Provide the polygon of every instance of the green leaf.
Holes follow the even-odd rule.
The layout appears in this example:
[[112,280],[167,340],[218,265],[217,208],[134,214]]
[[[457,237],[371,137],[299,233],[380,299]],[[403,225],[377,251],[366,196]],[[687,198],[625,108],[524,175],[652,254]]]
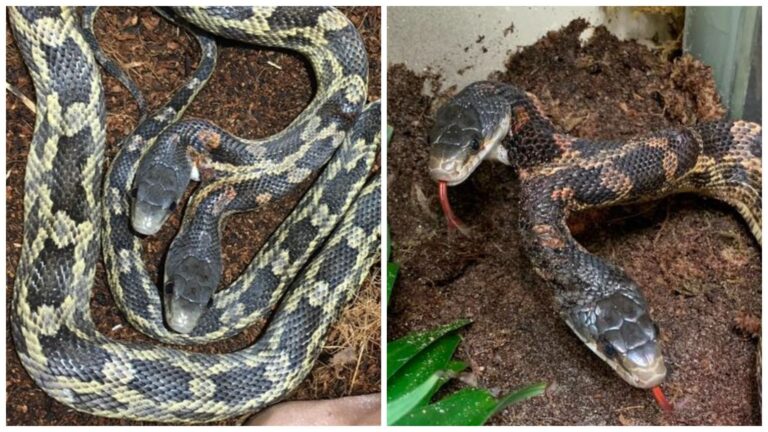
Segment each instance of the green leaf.
[[414,409],[403,416],[394,424],[401,425],[473,426],[485,424],[491,417],[510,405],[544,393],[546,383],[537,383],[512,393],[498,400],[491,395],[486,389],[469,388],[460,390],[433,404]]
[[467,388],[458,391],[433,404],[418,408],[400,417],[394,425],[408,425],[465,426],[482,425],[494,413],[497,406],[497,401],[486,389]]
[[[437,372],[447,367],[456,348],[461,340],[458,334],[450,334],[441,338],[431,345],[419,353],[403,366],[387,383],[387,402],[393,400],[411,391],[429,378]],[[449,377],[440,378],[439,384],[445,383]],[[429,399],[419,401],[419,405],[428,403]]]
[[468,367],[468,365],[461,361],[454,360],[449,362],[446,366],[445,370],[446,372],[442,374],[438,382],[435,386],[432,391],[424,401],[421,405],[427,404],[442,386],[452,378],[457,375]]
[[446,369],[451,372],[455,374],[456,374],[462,371],[468,367],[468,366],[465,362],[458,360],[452,360],[447,364]]
[[428,394],[439,379],[439,374],[434,374],[425,381],[415,388],[396,399],[387,403],[387,424],[392,425],[412,410],[414,406]]
[[389,304],[389,300],[400,268],[399,264],[390,262],[387,265],[387,305]]
[[423,332],[411,333],[395,341],[388,342],[387,347],[387,379],[389,379],[403,366],[420,352],[427,347],[446,334],[469,324],[471,320],[463,319],[437,328],[433,330]]
[[511,405],[530,398],[543,394],[546,388],[546,383],[540,382],[518,390],[500,399],[495,410],[489,417],[501,411]]

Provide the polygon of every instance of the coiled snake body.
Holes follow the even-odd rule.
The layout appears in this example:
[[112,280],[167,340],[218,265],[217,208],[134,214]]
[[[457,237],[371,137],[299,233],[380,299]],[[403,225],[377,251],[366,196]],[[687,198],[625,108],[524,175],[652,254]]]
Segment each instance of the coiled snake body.
[[[176,14],[210,32],[247,42],[296,50],[308,57],[317,77],[317,93],[312,103],[284,132],[263,140],[248,143],[200,121],[192,121],[193,134],[208,148],[189,151],[209,174],[193,198],[180,235],[200,235],[194,218],[214,216],[214,232],[224,215],[251,208],[285,195],[331,160],[308,192],[231,289],[216,294],[213,304],[190,334],[173,333],[163,326],[160,294],[141,263],[141,243],[130,230],[131,203],[128,197],[144,148],[164,139],[179,141],[179,131],[163,132],[177,119],[209,76],[215,62],[215,45],[207,36],[198,36],[203,52],[197,72],[166,106],[145,121],[124,142],[106,177],[102,202],[102,169],[105,135],[105,113],[103,92],[94,57],[72,8],[45,7],[9,8],[13,31],[36,86],[37,118],[27,165],[24,201],[24,242],[14,287],[11,324],[17,353],[32,378],[50,396],[78,410],[102,416],[171,422],[213,421],[257,410],[286,396],[306,376],[319,353],[328,328],[362,282],[379,248],[380,192],[378,175],[365,184],[379,141],[379,104],[363,109],[367,88],[367,58],[354,25],[333,8],[177,8]],[[161,346],[127,343],[107,338],[96,330],[89,311],[89,293],[93,281],[102,225],[105,259],[116,301],[139,330],[172,343],[199,343],[232,335],[269,312],[282,299],[272,315],[267,329],[255,345],[236,352],[214,355],[191,353]],[[217,206],[212,209],[199,204],[210,198]],[[227,152],[238,149],[238,158]]]
[[657,198],[673,193],[693,192],[710,196],[730,204],[743,216],[756,240],[761,243],[761,125],[742,121],[721,121],[662,131],[624,140],[598,141],[583,139],[559,133],[540,108],[536,97],[508,84],[488,81],[473,83],[461,91],[438,110],[435,123],[430,133],[430,173],[434,179],[451,185],[463,182],[484,159],[498,160],[515,168],[520,180],[520,232],[524,248],[537,273],[554,288],[561,316],[582,341],[631,385],[643,388],[655,387],[665,378],[666,370],[658,341],[658,330],[650,317],[646,302],[636,283],[620,268],[590,253],[574,240],[566,224],[566,217],[573,211]]

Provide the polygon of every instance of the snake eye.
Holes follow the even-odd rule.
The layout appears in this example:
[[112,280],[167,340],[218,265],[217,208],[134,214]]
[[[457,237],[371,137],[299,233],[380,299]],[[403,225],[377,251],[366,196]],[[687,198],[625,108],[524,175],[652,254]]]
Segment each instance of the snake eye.
[[207,304],[207,308],[209,308],[210,309],[213,305],[213,298],[210,298]]
[[174,284],[172,281],[165,284],[164,289],[165,294],[168,295],[172,295],[174,290]]
[[606,341],[605,340],[602,344],[602,350],[605,356],[610,359],[615,357],[617,353],[617,351],[614,346],[610,343]]
[[470,143],[472,150],[476,151],[479,150],[480,146],[480,141],[478,137],[473,137],[471,143]]
[[169,211],[171,212],[175,211],[176,207],[177,207],[177,203],[175,201],[171,203],[169,207]]
[[612,343],[608,342],[608,340],[601,338],[600,338],[599,342],[601,350],[605,356],[609,358],[609,359],[612,358],[616,357],[616,349],[613,345]]

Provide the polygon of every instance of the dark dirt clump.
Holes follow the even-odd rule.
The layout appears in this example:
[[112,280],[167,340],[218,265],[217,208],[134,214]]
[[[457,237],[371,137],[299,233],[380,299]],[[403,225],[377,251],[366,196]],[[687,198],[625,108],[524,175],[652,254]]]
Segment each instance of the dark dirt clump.
[[[577,215],[569,222],[579,241],[591,251],[623,267],[642,287],[660,330],[669,375],[662,387],[676,409],[670,414],[662,414],[648,391],[631,388],[585,347],[558,316],[552,293],[533,271],[519,247],[516,177],[510,169],[499,164],[484,163],[466,183],[450,189],[451,201],[458,216],[472,228],[470,238],[447,231],[437,198],[437,185],[427,175],[427,135],[435,109],[457,89],[441,90],[438,75],[417,75],[400,65],[393,65],[388,74],[388,123],[395,128],[388,152],[388,218],[393,244],[393,259],[402,265],[388,314],[388,339],[462,318],[472,318],[473,324],[465,331],[457,356],[468,363],[480,386],[503,393],[533,382],[544,381],[549,385],[544,396],[512,406],[491,419],[493,425],[688,425],[752,425],[761,423],[756,378],[756,340],[742,329],[759,327],[761,288],[760,248],[736,212],[722,203],[687,194],[654,202]],[[619,138],[720,117],[725,112],[719,102],[709,68],[686,56],[669,62],[637,43],[619,41],[600,27],[583,46],[578,38],[587,23],[578,19],[558,32],[552,32],[510,58],[507,69],[492,76],[536,94],[560,131],[587,138]],[[424,87],[431,87],[438,96],[423,96]]]
[[[216,72],[187,112],[187,117],[205,118],[234,133],[249,138],[267,137],[285,128],[310,102],[313,92],[310,66],[299,54],[225,42],[220,48]],[[103,8],[96,20],[96,33],[105,51],[127,69],[144,93],[152,110],[159,108],[193,71],[199,58],[199,49],[193,39],[148,8]],[[319,360],[307,379],[292,395],[291,399],[319,399],[376,392],[380,390],[380,290],[377,264],[353,301],[330,332]],[[26,158],[34,126],[34,115],[15,96],[7,94],[6,162],[7,230],[6,259],[6,298],[9,305],[22,241],[23,213],[23,183]],[[7,424],[12,425],[75,425],[138,424],[129,421],[100,418],[78,412],[51,399],[30,380],[15,354],[13,341],[9,332],[6,337],[7,377]],[[292,197],[252,213],[237,215],[228,220],[223,236],[225,270],[221,286],[230,284],[247,265],[269,235],[285,217],[301,195],[297,193]],[[139,111],[128,93],[113,77],[103,75],[108,109],[107,158],[114,156],[121,139],[135,127]],[[103,267],[99,264],[91,303],[93,317],[100,331],[119,340],[148,340],[130,327],[112,301]],[[370,64],[369,101],[380,99],[380,9],[376,7],[341,8],[359,30],[366,44]],[[180,208],[160,233],[145,242],[145,258],[149,271],[156,275],[165,253],[180,223]],[[34,101],[34,88],[9,29],[6,33],[8,82]],[[207,352],[227,352],[248,345],[257,337],[259,329],[255,328],[234,339],[196,349]],[[244,419],[231,419],[218,424],[239,424]]]

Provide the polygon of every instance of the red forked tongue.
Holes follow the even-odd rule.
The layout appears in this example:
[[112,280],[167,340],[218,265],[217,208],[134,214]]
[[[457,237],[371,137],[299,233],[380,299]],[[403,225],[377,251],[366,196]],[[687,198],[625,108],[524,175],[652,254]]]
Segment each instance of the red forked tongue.
[[457,217],[453,212],[450,206],[448,195],[448,189],[447,184],[444,180],[439,182],[439,198],[442,209],[447,221],[449,230],[456,229],[460,231],[464,228],[463,224]]
[[668,412],[672,411],[672,406],[666,398],[660,386],[654,386],[651,390],[654,397],[657,403],[664,412]]

